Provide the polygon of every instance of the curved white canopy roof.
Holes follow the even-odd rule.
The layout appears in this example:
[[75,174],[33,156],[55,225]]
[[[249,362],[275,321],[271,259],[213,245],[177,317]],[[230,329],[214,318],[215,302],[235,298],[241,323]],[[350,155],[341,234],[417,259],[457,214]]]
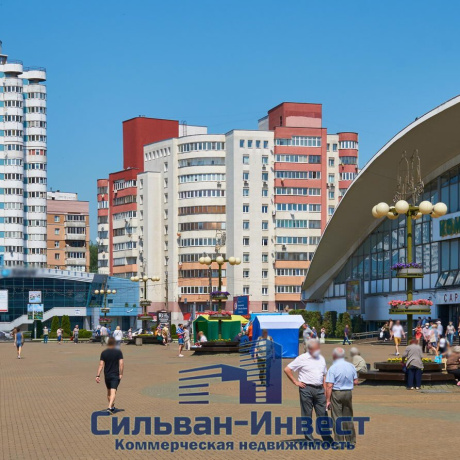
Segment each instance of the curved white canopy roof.
[[421,162],[423,182],[427,183],[446,170],[460,163],[460,96],[457,96],[417,119],[397,134],[381,149],[373,157],[362,170],[342,199],[328,224],[316,251],[303,285],[306,300],[321,299],[330,283],[344,265],[348,259],[376,226],[383,221],[372,217],[371,208],[379,202],[392,203],[394,193],[396,189],[397,168],[404,150],[410,156],[414,150],[418,149]]

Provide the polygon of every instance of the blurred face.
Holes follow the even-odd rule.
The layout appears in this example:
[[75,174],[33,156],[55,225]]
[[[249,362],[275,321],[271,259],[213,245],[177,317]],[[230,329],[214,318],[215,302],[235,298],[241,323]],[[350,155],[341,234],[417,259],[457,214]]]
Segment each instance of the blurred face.
[[265,340],[268,336],[268,332],[267,331],[263,331],[262,336]]
[[313,356],[318,355],[318,354],[320,351],[320,345],[318,344],[312,344],[311,349],[309,346],[309,353]]

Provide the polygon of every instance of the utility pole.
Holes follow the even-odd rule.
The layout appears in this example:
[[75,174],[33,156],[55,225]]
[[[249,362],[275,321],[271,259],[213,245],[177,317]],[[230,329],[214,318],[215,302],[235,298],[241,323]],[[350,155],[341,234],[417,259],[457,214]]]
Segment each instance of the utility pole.
[[212,269],[210,265],[208,268],[209,286],[209,295],[208,306],[209,311],[213,310],[212,309],[212,294],[211,296],[212,290]]
[[169,297],[169,289],[168,274],[168,270],[166,270],[165,273],[165,308],[168,312],[169,310],[169,301],[168,303]]

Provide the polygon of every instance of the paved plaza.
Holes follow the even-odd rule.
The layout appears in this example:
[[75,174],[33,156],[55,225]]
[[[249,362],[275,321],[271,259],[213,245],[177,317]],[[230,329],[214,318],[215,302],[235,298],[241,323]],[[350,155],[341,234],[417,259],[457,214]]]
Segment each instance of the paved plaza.
[[[460,417],[460,388],[450,385],[424,386],[420,392],[411,392],[400,386],[387,385],[383,386],[361,385],[355,389],[353,397],[356,416],[367,416],[371,418],[364,436],[359,436],[355,451],[300,452],[292,450],[261,452],[247,450],[223,451],[177,451],[173,453],[162,451],[115,451],[115,440],[136,441],[206,441],[261,442],[300,439],[294,435],[251,436],[249,427],[236,427],[232,436],[186,436],[106,435],[96,436],[91,433],[91,413],[107,408],[104,385],[94,383],[101,348],[99,344],[58,344],[25,343],[22,360],[17,360],[14,347],[11,343],[1,343],[0,351],[0,459],[35,459],[58,458],[75,459],[140,458],[148,456],[155,458],[170,458],[180,456],[189,459],[212,459],[297,458],[301,455],[313,455],[317,458],[348,458],[379,459],[411,455],[444,457],[451,454],[456,447]],[[261,414],[266,411],[283,418],[299,415],[298,390],[283,377],[283,404],[250,406],[240,404],[238,383],[216,381],[210,385],[210,403],[206,405],[179,405],[178,377],[179,370],[216,364],[238,365],[239,356],[232,355],[195,356],[188,352],[184,358],[177,358],[177,344],[166,348],[160,345],[124,346],[125,369],[116,404],[120,411],[112,417],[160,417],[164,421],[170,421],[176,416],[210,416],[242,418],[249,419],[251,410],[256,410]],[[392,351],[392,347],[364,345],[360,349],[367,362],[386,360]],[[333,345],[324,345],[323,352],[329,364]],[[100,419],[99,429],[109,428],[108,416]]]

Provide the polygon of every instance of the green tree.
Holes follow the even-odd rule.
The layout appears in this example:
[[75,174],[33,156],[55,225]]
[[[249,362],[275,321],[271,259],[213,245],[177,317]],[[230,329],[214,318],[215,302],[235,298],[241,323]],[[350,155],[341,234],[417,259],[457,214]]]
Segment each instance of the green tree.
[[325,312],[322,324],[322,327],[324,327],[326,331],[326,336],[330,338],[330,337],[334,337],[335,330],[337,321],[337,312],[335,311],[329,311]]
[[57,316],[53,316],[51,324],[51,331],[49,332],[56,332],[60,325],[59,317]]
[[352,331],[355,333],[365,332],[365,324],[363,319],[361,315],[354,315],[351,320],[352,326]]
[[89,269],[90,273],[97,273],[98,269],[98,245],[90,241],[89,245],[90,259],[90,265]]
[[43,335],[43,322],[41,321],[37,321],[37,325],[36,323],[37,329],[37,338],[41,338]]
[[339,318],[337,323],[335,332],[335,336],[341,338],[344,336],[344,331],[345,325],[348,325],[351,331],[351,318],[349,313],[346,312],[344,313],[339,314]]
[[70,336],[71,334],[71,329],[70,320],[68,315],[63,315],[62,318],[62,323],[61,323],[63,331]]

